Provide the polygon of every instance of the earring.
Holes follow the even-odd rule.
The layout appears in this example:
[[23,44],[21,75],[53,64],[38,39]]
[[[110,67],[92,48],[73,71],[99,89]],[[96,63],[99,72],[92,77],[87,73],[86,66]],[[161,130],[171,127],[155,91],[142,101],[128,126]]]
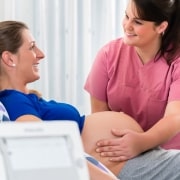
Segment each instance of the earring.
[[15,67],[17,65],[13,63],[12,66],[13,67]]

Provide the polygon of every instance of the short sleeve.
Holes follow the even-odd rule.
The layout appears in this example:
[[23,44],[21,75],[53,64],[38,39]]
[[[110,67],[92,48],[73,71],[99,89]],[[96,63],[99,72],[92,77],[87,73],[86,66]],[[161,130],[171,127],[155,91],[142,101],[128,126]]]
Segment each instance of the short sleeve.
[[107,61],[106,47],[103,47],[98,53],[91,68],[91,70],[88,75],[87,79],[85,83],[84,89],[92,95],[90,96],[93,96],[100,100],[105,101],[107,100],[107,96],[106,92],[108,81],[107,64],[106,65]]
[[173,63],[172,62],[171,68],[170,68],[172,72],[172,76],[171,80],[172,82],[170,88],[169,96],[168,101],[180,100],[180,58],[178,59]]

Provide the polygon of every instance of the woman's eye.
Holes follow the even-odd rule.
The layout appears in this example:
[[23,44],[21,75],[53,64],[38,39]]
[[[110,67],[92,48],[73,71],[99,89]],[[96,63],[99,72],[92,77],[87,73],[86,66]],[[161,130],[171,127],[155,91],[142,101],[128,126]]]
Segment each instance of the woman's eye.
[[135,23],[139,25],[142,25],[142,22],[137,20],[135,20]]
[[126,14],[125,17],[126,19],[130,19],[129,18]]
[[30,48],[30,50],[33,50],[35,47],[35,45],[32,45]]

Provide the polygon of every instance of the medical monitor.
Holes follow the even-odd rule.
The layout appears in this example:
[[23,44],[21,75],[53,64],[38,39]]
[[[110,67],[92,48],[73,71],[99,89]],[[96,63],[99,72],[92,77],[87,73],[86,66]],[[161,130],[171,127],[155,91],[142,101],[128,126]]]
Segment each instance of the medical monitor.
[[71,121],[44,121],[42,122],[5,122],[0,124],[0,162],[1,180],[89,180],[89,176],[86,161],[84,155],[83,148],[78,127],[76,123]]

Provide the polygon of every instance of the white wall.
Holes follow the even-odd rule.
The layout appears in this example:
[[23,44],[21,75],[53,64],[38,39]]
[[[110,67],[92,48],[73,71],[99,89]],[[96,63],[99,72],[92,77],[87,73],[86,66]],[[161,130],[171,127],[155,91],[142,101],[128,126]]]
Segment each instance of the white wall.
[[83,90],[84,83],[95,56],[100,47],[110,40],[122,35],[122,31],[121,24],[126,4],[126,0],[0,0],[0,21],[7,20],[17,20],[24,21],[30,28],[34,36],[39,47],[43,50],[46,55],[45,59],[41,63],[40,67],[41,79],[38,81],[30,85],[30,87],[41,91],[45,98],[70,103],[76,106],[82,114],[90,112],[90,108],[89,95]]

